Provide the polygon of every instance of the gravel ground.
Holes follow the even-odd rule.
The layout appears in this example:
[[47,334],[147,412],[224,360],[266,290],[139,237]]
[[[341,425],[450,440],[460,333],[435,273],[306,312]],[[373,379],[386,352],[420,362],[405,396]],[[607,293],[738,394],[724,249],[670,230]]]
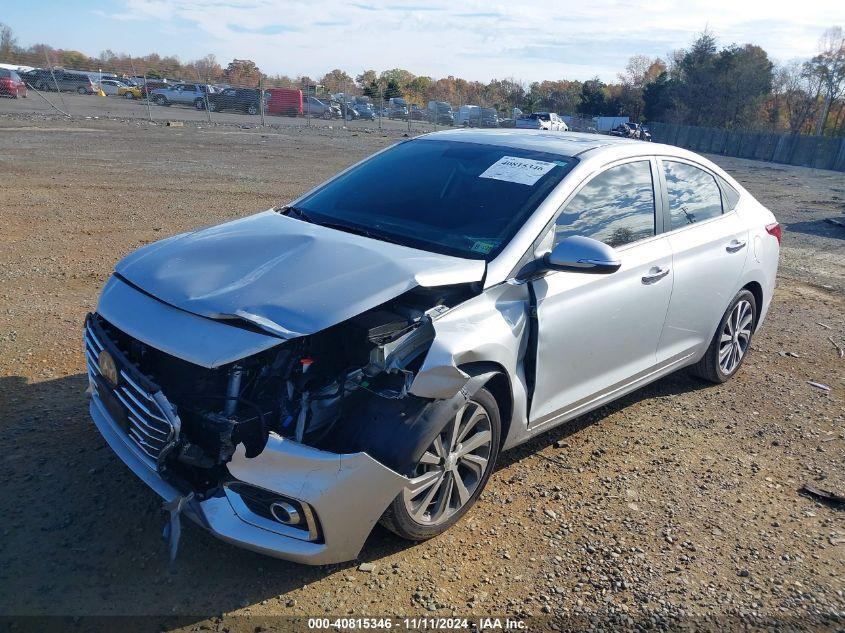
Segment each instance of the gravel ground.
[[736,628],[749,625],[841,630],[845,613],[845,513],[797,492],[803,483],[845,491],[845,364],[828,338],[845,346],[845,229],[823,222],[845,210],[845,175],[735,159],[715,158],[776,213],[786,229],[780,279],[773,306],[742,371],[726,385],[711,387],[680,372],[505,454],[477,507],[445,536],[413,546],[376,527],[358,562],[311,569],[236,549],[187,524],[175,570],[167,571],[159,500],[114,457],[88,419],[80,326],[117,259],[141,245],[178,232],[252,213],[288,199],[400,136],[333,129],[243,129],[237,126],[189,124],[175,129],[140,121],[74,120],[0,112],[0,163],[2,167],[0,253],[0,463],[3,546],[0,550],[0,615],[151,615],[150,627],[247,631],[280,625],[282,615],[510,615],[564,628],[679,627]]

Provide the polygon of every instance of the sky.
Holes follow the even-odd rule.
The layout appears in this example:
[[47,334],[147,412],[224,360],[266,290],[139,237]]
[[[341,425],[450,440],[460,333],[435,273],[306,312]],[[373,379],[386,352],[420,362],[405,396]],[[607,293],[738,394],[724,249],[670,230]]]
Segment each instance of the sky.
[[813,56],[822,32],[831,25],[845,26],[845,0],[806,0],[787,3],[780,0],[654,0],[638,2],[527,0],[351,0],[4,0],[0,5],[0,22],[10,25],[22,47],[41,42],[59,48],[79,50],[94,57],[106,49],[138,56],[153,52],[187,61],[213,53],[224,66],[233,58],[252,59],[265,73],[318,77],[337,67],[354,76],[367,69],[384,70],[398,67],[436,78],[450,75],[480,81],[508,77],[527,82],[544,79],[587,79],[595,77],[612,82],[633,54],[665,57],[670,51],[687,46],[703,29],[712,32],[720,45],[753,43],[762,46],[777,62]]

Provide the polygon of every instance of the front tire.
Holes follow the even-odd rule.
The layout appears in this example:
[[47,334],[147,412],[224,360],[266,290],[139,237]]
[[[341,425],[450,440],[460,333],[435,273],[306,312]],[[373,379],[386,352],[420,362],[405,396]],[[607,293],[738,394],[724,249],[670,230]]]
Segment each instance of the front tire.
[[706,352],[700,361],[691,367],[691,372],[696,376],[717,384],[723,383],[735,375],[741,366],[748,352],[757,319],[757,306],[755,297],[750,291],[743,289],[734,298],[723,316]]
[[419,541],[430,539],[444,532],[457,522],[476,502],[494,470],[500,447],[501,421],[497,402],[489,391],[482,387],[444,427],[409,474],[411,484],[395,498],[380,520],[385,527],[405,539]]

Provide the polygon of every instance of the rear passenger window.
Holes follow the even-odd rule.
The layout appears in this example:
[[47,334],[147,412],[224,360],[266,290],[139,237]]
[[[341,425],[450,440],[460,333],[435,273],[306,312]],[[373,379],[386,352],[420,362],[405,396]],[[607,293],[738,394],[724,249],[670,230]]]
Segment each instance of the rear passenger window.
[[594,177],[563,209],[556,221],[555,234],[555,243],[566,237],[580,235],[601,241],[613,247],[617,247],[653,236],[655,232],[655,212],[654,191],[650,163],[646,160],[620,165],[609,169]]
[[714,177],[701,169],[685,163],[663,160],[663,167],[666,180],[670,214],[671,229],[677,229],[718,216],[722,214],[722,204],[721,193]]

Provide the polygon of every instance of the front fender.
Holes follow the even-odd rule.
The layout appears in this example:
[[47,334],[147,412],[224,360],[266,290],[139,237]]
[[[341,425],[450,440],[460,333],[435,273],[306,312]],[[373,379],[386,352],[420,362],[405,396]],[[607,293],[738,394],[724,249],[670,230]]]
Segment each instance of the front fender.
[[495,363],[507,373],[511,387],[512,417],[508,424],[509,436],[526,428],[527,414],[527,394],[523,365],[528,336],[528,291],[525,285],[503,283],[493,287],[457,306],[433,321],[435,336],[425,359],[410,388],[410,393],[423,398],[442,400],[454,397],[471,378],[461,367],[471,363]]

